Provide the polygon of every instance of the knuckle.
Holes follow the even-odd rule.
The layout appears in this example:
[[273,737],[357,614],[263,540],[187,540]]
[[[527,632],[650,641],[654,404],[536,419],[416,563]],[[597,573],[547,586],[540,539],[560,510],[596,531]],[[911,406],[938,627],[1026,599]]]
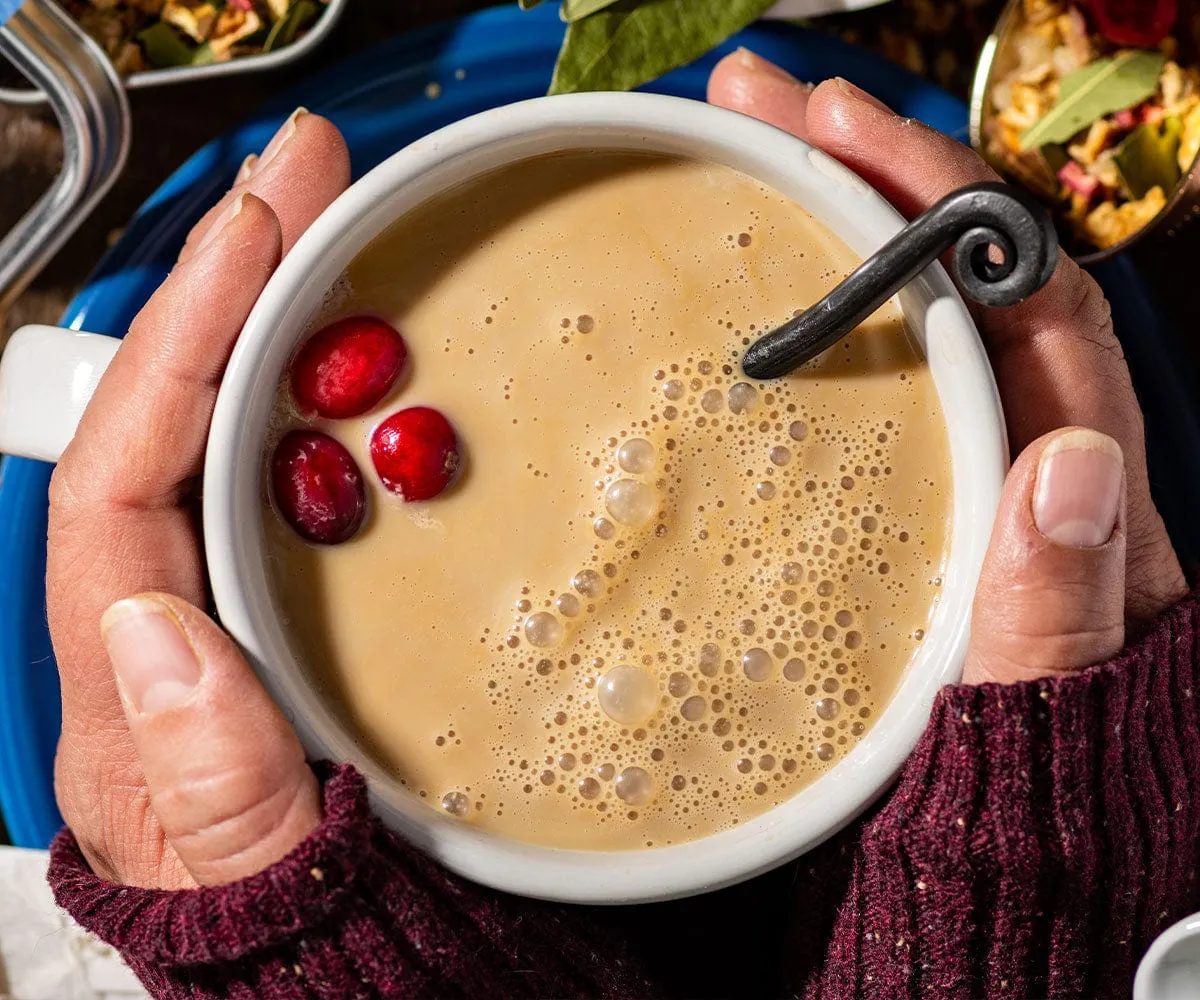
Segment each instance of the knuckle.
[[279,781],[270,769],[252,765],[231,767],[209,774],[175,782],[171,787],[155,790],[154,810],[171,842],[179,849],[208,862],[229,859],[268,839],[285,824],[301,793],[295,782]]

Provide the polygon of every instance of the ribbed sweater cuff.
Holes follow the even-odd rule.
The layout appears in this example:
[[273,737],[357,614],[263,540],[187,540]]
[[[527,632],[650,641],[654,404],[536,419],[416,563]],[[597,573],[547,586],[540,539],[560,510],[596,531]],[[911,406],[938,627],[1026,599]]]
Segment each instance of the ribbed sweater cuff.
[[1200,725],[1195,698],[1200,672],[1200,599],[1194,594],[1163,615],[1145,637],[1110,662],[1070,676],[1009,685],[950,686],[938,694],[930,724],[887,804],[863,827],[846,906],[838,916],[836,939],[858,945],[827,957],[826,977],[892,995],[934,997],[1127,996],[1137,960],[1160,930],[1196,907],[1200,813]]
[[620,946],[565,909],[485,891],[448,873],[384,829],[370,812],[364,780],[352,767],[317,767],[323,781],[324,818],[318,829],[285,858],[259,874],[230,885],[177,891],[131,888],[106,882],[93,874],[70,831],[63,829],[52,844],[49,880],[59,904],[85,928],[118,950],[156,998],[310,998],[596,995],[648,996],[653,992]]

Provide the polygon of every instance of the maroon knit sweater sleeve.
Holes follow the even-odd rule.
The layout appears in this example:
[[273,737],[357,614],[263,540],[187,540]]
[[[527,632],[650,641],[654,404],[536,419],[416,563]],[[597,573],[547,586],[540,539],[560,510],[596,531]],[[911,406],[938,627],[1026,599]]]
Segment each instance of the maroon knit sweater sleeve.
[[[1007,686],[949,687],[938,696],[929,726],[890,797],[865,820],[791,866],[743,886],[682,903],[597,912],[530,902],[483,890],[446,873],[383,829],[370,815],[362,779],[348,767],[323,771],[325,817],[319,829],[285,859],[258,875],[230,886],[175,892],[118,887],[94,876],[67,830],[52,845],[50,880],[58,900],[82,925],[118,948],[157,998],[595,997],[794,995],[813,1000],[873,998],[1127,998],[1137,960],[1160,930],[1200,906],[1200,721],[1195,694],[1200,677],[1200,600],[1194,595],[1163,616],[1145,638],[1111,662],[1071,677]],[[785,979],[763,972],[783,965]]]
[[175,891],[129,888],[104,881],[92,873],[69,829],[61,831],[51,846],[49,881],[59,903],[85,928],[117,949],[155,998],[223,998],[238,1000],[346,1000],[423,997],[635,997],[657,995],[615,938],[570,917],[571,910],[487,891],[453,876],[385,830],[371,814],[364,780],[352,767],[317,767],[323,782],[324,819],[316,831],[284,859],[255,876],[227,886]]
[[1010,685],[954,686],[940,693],[926,732],[887,802],[855,832],[855,840],[834,842],[800,861],[799,893],[820,904],[794,908],[799,919],[788,954],[796,994],[811,1000],[868,997],[974,1000],[978,998],[1128,998],[1139,959],[1161,930],[1200,907],[1196,868],[1200,857],[1200,719],[1196,696],[1200,675],[1200,600],[1195,594],[1162,616],[1148,635],[1111,662],[1069,677]]

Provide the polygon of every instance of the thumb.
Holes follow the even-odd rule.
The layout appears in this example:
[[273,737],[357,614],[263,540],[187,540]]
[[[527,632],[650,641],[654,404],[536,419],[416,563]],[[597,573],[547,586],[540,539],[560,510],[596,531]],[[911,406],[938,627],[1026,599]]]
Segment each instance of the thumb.
[[971,640],[964,676],[965,683],[1013,682],[1072,672],[1113,657],[1124,645],[1125,565],[1125,472],[1121,448],[1111,437],[1083,427],[1053,431],[1030,444],[1016,461],[1007,478],[974,603]]
[[297,738],[234,644],[207,616],[180,599],[164,594],[146,594],[112,604],[102,617],[101,628],[157,821],[185,867],[200,885],[223,884],[255,874],[286,855],[312,831],[320,820],[319,789]]

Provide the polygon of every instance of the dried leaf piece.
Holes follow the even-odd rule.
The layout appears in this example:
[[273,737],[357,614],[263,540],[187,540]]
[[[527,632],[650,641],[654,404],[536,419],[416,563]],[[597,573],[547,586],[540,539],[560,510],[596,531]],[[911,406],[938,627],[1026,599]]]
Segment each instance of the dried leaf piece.
[[1154,219],[1165,208],[1166,198],[1162,189],[1155,186],[1140,200],[1126,202],[1118,207],[1111,201],[1102,202],[1087,215],[1082,226],[1084,237],[1099,249],[1107,249],[1120,243],[1140,230]]
[[1163,121],[1161,129],[1149,124],[1141,124],[1122,141],[1115,151],[1115,162],[1124,185],[1133,199],[1142,199],[1156,186],[1166,192],[1171,191],[1180,179],[1180,168],[1177,159],[1183,125],[1177,116],[1169,116]]
[[267,53],[291,44],[299,31],[318,14],[317,4],[311,0],[296,0],[287,11],[272,27],[265,41],[262,51]]
[[562,0],[560,11],[560,16],[563,21],[570,23],[581,19],[614,4],[618,0]]
[[207,0],[168,0],[162,9],[161,20],[174,26],[197,42],[203,42],[207,40],[215,23],[218,12],[215,5]]
[[1113,57],[1100,59],[1070,74],[1061,81],[1057,100],[1050,110],[1020,136],[1022,148],[1030,148],[1051,143],[1064,143],[1097,120],[1110,113],[1132,107],[1154,95],[1165,57],[1161,52],[1130,50]]
[[1184,117],[1182,124],[1182,136],[1177,158],[1181,171],[1190,171],[1200,152],[1200,103],[1196,103]]
[[569,25],[550,86],[551,94],[584,91],[632,89],[699,57],[760,16],[775,0],[619,0],[611,5]]
[[165,68],[189,65],[192,63],[194,50],[184,42],[174,28],[164,22],[158,22],[138,33],[137,38],[140,43],[147,62],[154,68]]
[[264,24],[256,10],[244,11],[230,3],[221,11],[209,41],[212,51],[212,60],[220,62],[231,58],[231,48],[262,29]]

